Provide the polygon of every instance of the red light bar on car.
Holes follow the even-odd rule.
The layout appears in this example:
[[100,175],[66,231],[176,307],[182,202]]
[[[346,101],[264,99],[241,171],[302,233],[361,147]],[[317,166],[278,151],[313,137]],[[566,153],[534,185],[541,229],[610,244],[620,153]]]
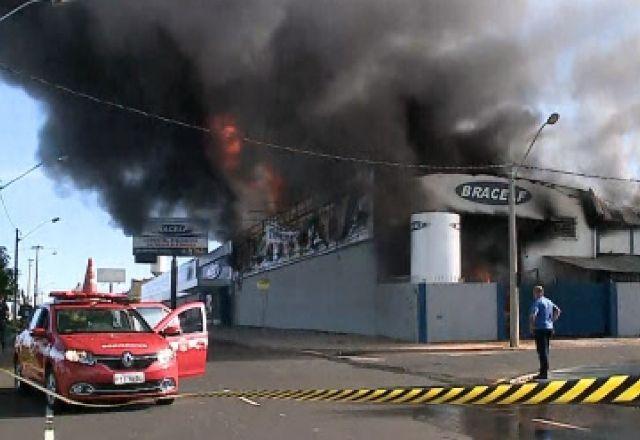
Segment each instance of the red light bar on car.
[[128,296],[124,294],[105,293],[93,292],[87,293],[79,291],[54,291],[48,294],[56,300],[71,300],[82,301],[99,300],[124,301],[128,300]]

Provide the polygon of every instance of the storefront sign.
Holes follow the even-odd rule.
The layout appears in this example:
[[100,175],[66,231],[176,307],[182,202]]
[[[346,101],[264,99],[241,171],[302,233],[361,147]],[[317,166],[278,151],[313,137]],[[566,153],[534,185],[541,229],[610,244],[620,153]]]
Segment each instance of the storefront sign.
[[208,235],[205,222],[186,218],[155,218],[149,220],[141,234],[133,237],[133,253],[136,257],[136,263],[143,259],[146,261],[154,256],[172,255],[181,256],[194,256],[208,253]]
[[[508,205],[509,199],[509,183],[500,181],[479,181],[475,182],[469,182],[458,185],[455,190],[458,196],[466,200],[476,203],[491,205]],[[518,186],[516,189],[516,204],[528,203],[532,197],[531,193],[527,190]]]

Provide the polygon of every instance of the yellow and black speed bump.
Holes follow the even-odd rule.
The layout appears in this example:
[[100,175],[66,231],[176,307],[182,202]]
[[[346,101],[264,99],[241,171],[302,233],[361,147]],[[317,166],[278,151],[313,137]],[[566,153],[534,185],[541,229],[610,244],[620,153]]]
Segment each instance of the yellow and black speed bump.
[[556,380],[518,384],[482,385],[466,387],[401,387],[348,389],[268,390],[215,392],[211,393],[193,393],[184,397],[243,397],[253,399],[273,399],[303,401],[320,401],[354,403],[393,404],[434,404],[505,405],[522,404],[526,405],[543,404],[590,404],[603,403],[626,404],[640,402],[640,377],[621,375],[602,378],[587,378],[572,380]]
[[[619,404],[627,404],[640,403],[640,376],[618,375],[600,378],[586,378],[571,380],[557,380],[511,384],[443,387],[396,387],[374,388],[326,389],[219,391],[188,393],[167,396],[167,398],[187,399],[192,398],[224,398],[273,399],[298,401],[385,404],[420,404],[485,405],[499,405],[574,404],[596,404],[600,403]],[[104,408],[129,405],[149,400],[144,399],[115,404],[103,403],[84,403],[57,394],[32,381],[16,376],[13,372],[0,368],[0,371],[68,404],[89,407]]]

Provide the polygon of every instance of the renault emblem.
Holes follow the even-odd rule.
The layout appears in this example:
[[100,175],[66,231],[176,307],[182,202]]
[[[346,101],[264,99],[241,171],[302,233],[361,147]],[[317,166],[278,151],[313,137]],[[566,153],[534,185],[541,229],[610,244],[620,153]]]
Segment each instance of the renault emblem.
[[122,356],[122,363],[125,368],[129,368],[133,366],[134,360],[134,356],[129,352],[124,352]]

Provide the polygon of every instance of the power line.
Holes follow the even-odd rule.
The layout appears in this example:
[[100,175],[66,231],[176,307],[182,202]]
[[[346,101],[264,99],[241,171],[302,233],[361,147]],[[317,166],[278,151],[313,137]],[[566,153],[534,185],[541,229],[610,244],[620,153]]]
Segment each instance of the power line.
[[[325,153],[313,150],[281,145],[248,137],[242,137],[243,141],[251,144],[263,146],[278,151],[284,151],[289,153],[324,159],[364,164],[368,165],[418,169],[439,171],[466,170],[482,170],[506,168],[508,164],[497,164],[462,166],[438,166],[423,164],[417,164],[366,158]],[[1,69],[15,76],[21,77],[49,88],[102,105],[111,107],[147,118],[209,134],[213,134],[211,129],[197,124],[187,122],[170,117],[154,113],[101,98],[52,82],[48,80],[14,68],[0,62]]]
[[[347,156],[321,152],[309,149],[280,145],[272,142],[260,140],[245,136],[241,139],[247,143],[263,146],[277,151],[281,151],[322,159],[364,164],[366,165],[413,169],[419,169],[427,171],[473,171],[506,169],[511,168],[513,164],[462,165],[458,166],[442,166],[401,162],[352,156]],[[94,96],[19,70],[0,62],[0,68],[12,75],[24,78],[49,88],[98,104],[111,107],[143,117],[209,134],[213,134],[211,129],[197,124],[187,122],[174,118],[147,111]],[[640,178],[625,178],[593,174],[538,166],[523,165],[519,168],[593,179],[615,181],[631,183],[640,183]]]
[[15,223],[13,221],[10,215],[3,196],[1,191],[0,193],[0,201],[3,207],[4,212],[9,222],[13,227],[17,229],[17,227]]
[[520,167],[523,168],[538,171],[565,175],[590,179],[621,182],[630,183],[640,183],[640,178],[626,178],[613,176],[609,176],[589,173],[545,167],[525,165]]

